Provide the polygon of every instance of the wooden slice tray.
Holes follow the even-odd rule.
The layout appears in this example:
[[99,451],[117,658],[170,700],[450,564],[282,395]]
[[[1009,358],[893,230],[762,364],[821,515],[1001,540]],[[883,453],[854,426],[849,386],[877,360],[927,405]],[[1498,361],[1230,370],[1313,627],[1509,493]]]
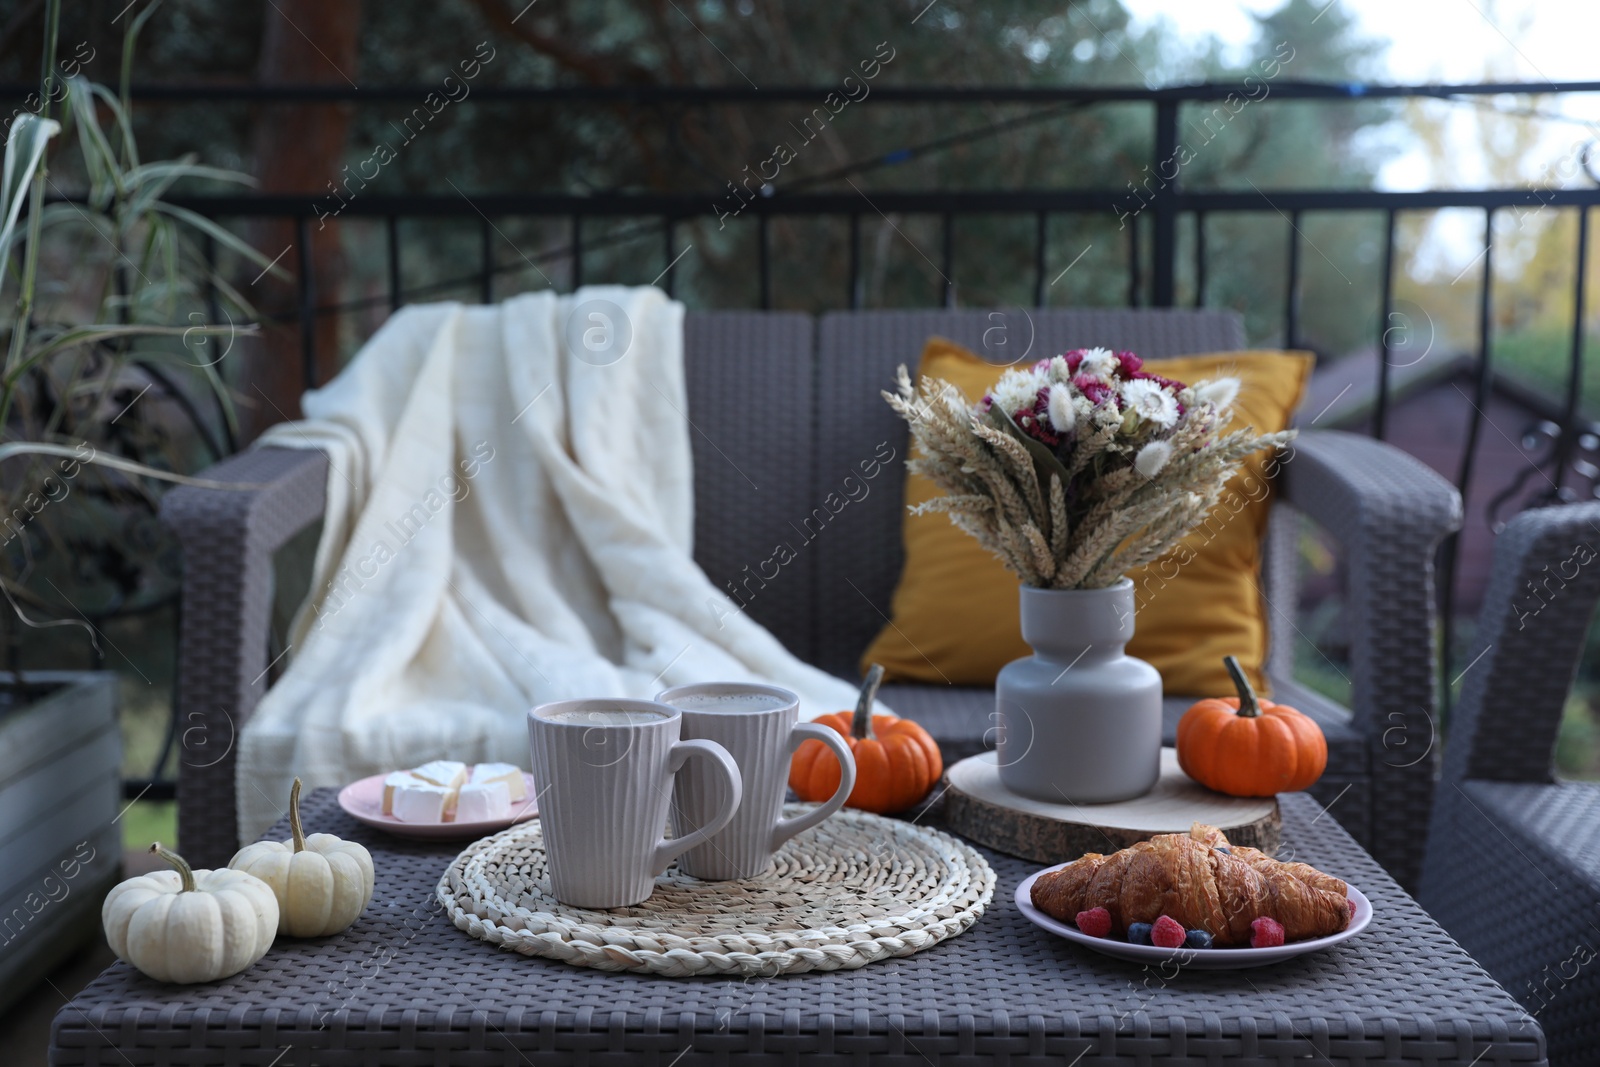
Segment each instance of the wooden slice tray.
[[1281,841],[1281,821],[1276,799],[1227,797],[1198,785],[1179,769],[1174,749],[1163,748],[1160,780],[1150,793],[1130,801],[1096,805],[1042,802],[1011,793],[1001,784],[995,753],[989,752],[951,765],[945,776],[945,823],[954,831],[974,841],[1020,858],[1047,863],[1067,862],[1088,852],[1109,853],[1161,833],[1186,833],[1194,821],[1216,826],[1234,843],[1254,847],[1273,855]]

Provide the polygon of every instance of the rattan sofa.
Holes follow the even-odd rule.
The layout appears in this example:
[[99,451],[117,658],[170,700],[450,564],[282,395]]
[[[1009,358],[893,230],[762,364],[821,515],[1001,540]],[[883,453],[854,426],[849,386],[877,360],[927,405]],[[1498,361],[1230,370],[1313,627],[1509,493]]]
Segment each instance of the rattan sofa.
[[1516,516],[1497,537],[1491,575],[1457,707],[1452,717],[1420,886],[1419,901],[1544,1026],[1551,1064],[1594,1064],[1600,1044],[1600,782],[1558,782],[1553,771],[1554,751],[1565,706],[1600,594],[1600,503],[1534,509]]
[[[901,362],[914,364],[928,335],[943,335],[1007,363],[1095,344],[1131,349],[1146,357],[1238,350],[1245,344],[1240,319],[1230,312],[1189,310],[1048,310],[999,312],[943,310],[837,312],[819,317],[787,312],[690,312],[685,321],[686,374],[695,466],[695,557],[717,585],[739,589],[747,610],[799,656],[841,676],[856,677],[858,656],[884,621],[902,562],[900,531],[906,430],[879,397]],[[1329,771],[1312,793],[1405,885],[1415,880],[1434,779],[1434,549],[1460,522],[1460,496],[1437,474],[1389,445],[1346,433],[1307,429],[1283,471],[1261,582],[1273,628],[1269,670],[1278,698],[1316,717],[1329,738]],[[321,515],[327,463],[315,452],[262,448],[245,452],[209,470],[207,477],[259,486],[248,490],[175,489],[164,499],[163,516],[181,538],[186,560],[176,701],[186,738],[179,779],[180,844],[196,864],[223,863],[237,845],[232,739],[265,691],[274,551]],[[1329,530],[1347,554],[1353,710],[1320,697],[1292,680],[1296,553],[1300,513]],[[980,751],[992,727],[993,695],[989,689],[900,684],[883,693],[897,711],[925,723],[951,760]],[[867,492],[834,513],[816,509],[864,461],[889,455]],[[783,541],[796,544],[796,555],[775,577],[753,585],[748,577]],[[1168,735],[1189,699],[1168,700]],[[782,397],[782,404],[752,403],[751,397]]]

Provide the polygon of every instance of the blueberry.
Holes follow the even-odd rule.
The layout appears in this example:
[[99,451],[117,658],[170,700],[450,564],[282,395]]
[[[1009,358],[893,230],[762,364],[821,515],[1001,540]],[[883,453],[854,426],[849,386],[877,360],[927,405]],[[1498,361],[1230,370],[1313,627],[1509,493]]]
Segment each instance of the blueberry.
[[1185,947],[1192,949],[1209,949],[1213,947],[1213,937],[1206,931],[1199,929],[1191,929],[1186,932]]
[[1151,934],[1153,924],[1138,922],[1129,924],[1127,931],[1128,943],[1138,945],[1152,945]]
[[1213,846],[1215,850],[1231,856],[1231,848],[1227,846]]

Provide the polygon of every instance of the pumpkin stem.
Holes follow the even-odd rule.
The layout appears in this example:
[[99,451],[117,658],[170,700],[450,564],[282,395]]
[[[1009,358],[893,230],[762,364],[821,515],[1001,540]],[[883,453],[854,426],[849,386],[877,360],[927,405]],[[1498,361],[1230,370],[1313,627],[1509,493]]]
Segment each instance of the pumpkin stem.
[[1237,714],[1243,717],[1259,717],[1262,712],[1258,699],[1248,678],[1243,671],[1235,656],[1229,655],[1223,658],[1225,666],[1236,688],[1239,698],[1239,706]]
[[872,663],[862,685],[859,698],[852,719],[851,736],[856,739],[873,739],[871,710],[878,690],[882,682],[885,671],[881,665]]
[[181,891],[186,892],[196,891],[196,885],[192,869],[188,863],[180,856],[162,846],[158,841],[150,846],[149,852],[157,855],[176,869],[180,875],[181,883]]
[[292,784],[289,808],[289,815],[290,825],[293,841],[293,852],[298,853],[304,851],[305,841],[299,810],[299,800],[301,789],[301,779],[297,776]]

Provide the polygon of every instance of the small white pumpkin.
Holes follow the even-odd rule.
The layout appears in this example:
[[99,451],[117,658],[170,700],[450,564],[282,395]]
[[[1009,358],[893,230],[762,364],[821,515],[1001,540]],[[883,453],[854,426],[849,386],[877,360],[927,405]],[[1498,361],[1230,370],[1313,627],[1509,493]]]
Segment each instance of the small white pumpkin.
[[257,962],[272,945],[279,921],[279,905],[269,886],[250,874],[232,869],[192,870],[181,857],[156,843],[149,849],[175,868],[128,879],[113,887],[103,902],[102,919],[107,940],[115,955],[156,981],[184,984],[214,981],[234,975]]
[[345,931],[363,912],[373,896],[375,874],[370,852],[363,846],[326,833],[304,835],[299,811],[300,779],[296,778],[291,789],[289,812],[292,841],[260,841],[241,848],[228,863],[231,868],[250,873],[269,885],[279,904],[278,933],[294,937],[318,937]]

